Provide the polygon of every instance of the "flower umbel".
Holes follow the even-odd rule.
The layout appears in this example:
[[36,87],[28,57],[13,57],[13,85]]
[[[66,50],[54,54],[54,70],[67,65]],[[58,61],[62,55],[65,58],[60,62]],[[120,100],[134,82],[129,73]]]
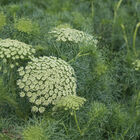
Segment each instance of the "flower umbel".
[[6,39],[4,40],[0,40],[0,60],[2,60],[2,62],[6,64],[6,63],[9,64],[10,62],[10,68],[14,68],[15,65],[18,66],[18,62],[25,59],[30,59],[34,56],[35,50],[36,49],[33,49],[31,45],[28,45],[22,42],[20,42],[17,40]]
[[48,57],[44,56],[44,57],[37,58],[33,58],[31,62],[28,62],[27,66],[25,68],[21,67],[18,70],[20,77],[20,78],[17,82],[18,87],[20,88],[22,93],[21,98],[24,92],[26,96],[29,100],[29,102],[33,104],[34,107],[32,109],[33,112],[38,112],[43,113],[45,110],[44,106],[45,107],[49,105],[50,104],[55,104],[56,101],[60,99],[64,96],[72,95],[76,95],[76,80],[74,71],[72,67],[64,61],[55,57]]
[[57,41],[67,42],[66,41],[77,43],[92,43],[97,44],[97,41],[93,36],[86,33],[85,32],[74,29],[68,27],[64,28],[57,27],[55,28],[50,32],[49,33],[53,35],[54,39],[55,37]]

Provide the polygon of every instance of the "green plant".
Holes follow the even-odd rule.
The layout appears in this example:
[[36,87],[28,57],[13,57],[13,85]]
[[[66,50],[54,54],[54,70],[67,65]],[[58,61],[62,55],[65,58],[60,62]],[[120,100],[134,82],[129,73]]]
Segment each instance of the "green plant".
[[86,100],[85,98],[79,97],[75,95],[69,95],[65,97],[62,97],[60,100],[56,101],[55,105],[53,109],[54,110],[58,109],[62,109],[70,111],[70,114],[73,115],[74,115],[74,119],[76,123],[77,127],[78,130],[81,135],[82,135],[82,132],[79,126],[76,114],[76,111],[80,109],[81,106],[82,108],[82,106]]
[[4,140],[11,140],[11,138],[1,133],[0,134],[0,138]]
[[35,51],[32,47],[32,46],[26,44],[18,41],[16,40],[7,39],[3,40],[0,40],[0,70],[3,74],[3,78],[5,75],[9,80],[9,81],[11,88],[14,83],[15,82],[13,82],[16,75],[13,74],[19,66],[20,65],[21,65],[26,61],[31,59],[34,55]]
[[9,12],[15,17],[16,14],[20,9],[19,5],[15,4],[13,4],[9,6]]
[[[94,131],[94,129],[100,129],[99,126],[99,125],[103,127],[104,123],[106,122],[108,118],[109,112],[108,108],[102,103],[95,101],[91,104],[91,106],[90,110],[88,114],[89,114],[89,120],[86,125],[86,126],[83,131],[83,133],[87,133],[85,132],[91,129],[88,128],[92,127]],[[101,129],[102,131],[102,128]]]
[[[139,95],[140,87],[140,73],[139,54],[140,34],[139,30],[140,12],[140,0],[115,0],[117,1],[107,0],[43,0],[39,1],[33,0],[27,0],[23,1],[15,0],[0,0],[0,26],[0,39],[12,38],[10,40],[18,40],[32,45],[29,52],[31,52],[33,57],[29,59],[28,54],[22,59],[12,59],[13,46],[8,48],[12,48],[10,52],[4,47],[0,47],[0,57],[3,52],[5,57],[0,59],[1,70],[0,73],[1,80],[0,89],[0,140],[12,139],[16,140],[21,139],[27,139],[72,140],[138,140],[140,136],[140,121],[139,117],[140,111]],[[55,90],[57,85],[54,79],[64,79],[62,90],[65,92],[64,85],[70,85],[65,82],[68,78],[66,77],[67,70],[65,70],[60,78],[52,78],[61,72],[61,70],[53,71],[52,66],[58,62],[58,60],[64,60],[71,65],[74,70],[73,78],[77,79],[72,83],[76,84],[76,92],[65,96],[62,94],[60,98],[54,104],[43,105],[44,96],[49,96],[46,100],[54,95],[58,97]],[[36,103],[30,103],[30,97],[33,92],[41,95],[36,97]],[[50,59],[55,63],[48,62],[41,59],[44,56]],[[53,88],[46,83],[54,80]],[[28,68],[29,64],[34,64],[35,69]],[[30,93],[31,90],[29,85],[34,85],[34,91]],[[46,69],[41,65],[44,64],[51,66]],[[22,48],[21,46],[15,53],[20,57],[18,53]],[[18,88],[17,82],[22,87],[24,82],[24,88]],[[50,55],[58,59],[55,62]],[[31,49],[35,49],[36,53],[32,53]],[[40,105],[35,105],[40,103],[39,97],[42,100]],[[56,67],[61,68],[63,64],[61,64]],[[47,74],[50,69],[52,75]],[[43,76],[39,79],[37,79],[41,74]],[[52,112],[52,108],[58,109]],[[67,87],[68,91],[73,89]],[[16,71],[20,67],[21,71]],[[46,86],[46,90],[41,87]],[[46,95],[47,87],[49,91]],[[45,94],[41,94],[44,89]],[[88,101],[84,104],[86,98]],[[33,110],[38,112],[34,114]],[[29,87],[30,91],[26,92]],[[47,79],[43,81],[43,77]],[[91,38],[95,41],[90,41]],[[34,82],[30,79],[35,79]],[[24,98],[19,97],[24,95]],[[50,100],[55,102],[55,99]],[[35,60],[42,60],[41,62]],[[69,109],[65,111],[62,109]]]
[[7,105],[8,103],[8,105],[16,110],[20,109],[18,107],[18,106],[17,102],[13,99],[15,98],[12,98],[9,94],[7,89],[6,91],[6,87],[5,89],[2,77],[0,77],[0,106]]
[[23,115],[20,110],[21,109],[19,106],[18,102],[18,98],[16,89],[17,89],[16,83],[17,75],[17,67],[18,69],[19,65],[23,65],[34,56],[35,51],[32,47],[32,46],[26,44],[18,41],[17,40],[5,39],[0,41],[0,69],[3,81],[6,86],[8,94],[1,96],[4,98],[3,101],[3,102],[5,101],[9,102],[9,103],[14,105],[17,115],[22,116],[24,119]]
[[112,115],[110,119],[110,127],[108,127],[110,132],[110,134],[113,140],[114,139],[123,139],[127,138],[126,139],[130,137],[129,133],[131,133],[131,129],[134,123],[134,120],[136,119],[132,118],[131,117],[131,116],[127,110],[120,104],[113,104],[112,107]]

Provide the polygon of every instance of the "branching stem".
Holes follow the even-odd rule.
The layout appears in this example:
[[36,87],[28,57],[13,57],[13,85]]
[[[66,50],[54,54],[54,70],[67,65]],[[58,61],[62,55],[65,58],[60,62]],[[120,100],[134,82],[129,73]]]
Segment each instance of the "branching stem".
[[73,62],[77,60],[75,59],[78,59],[80,57],[90,55],[90,53],[80,54],[83,52],[79,52],[74,58],[69,61],[68,62],[68,63],[72,63]]

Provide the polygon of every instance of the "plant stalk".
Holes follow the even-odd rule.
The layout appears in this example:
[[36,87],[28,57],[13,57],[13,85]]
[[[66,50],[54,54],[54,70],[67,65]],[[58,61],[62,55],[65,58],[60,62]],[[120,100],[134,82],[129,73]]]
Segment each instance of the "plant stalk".
[[123,37],[126,43],[127,53],[128,55],[129,51],[129,46],[127,37],[125,29],[125,27],[122,23],[121,26],[123,33]]
[[91,0],[91,13],[92,19],[94,16],[94,9],[93,0]]
[[138,29],[140,26],[140,21],[136,26],[133,36],[133,51],[135,55],[136,57],[137,55],[136,49],[135,45],[137,33]]
[[67,62],[70,63],[74,61],[80,57],[90,55],[90,53],[81,54],[81,52],[79,52],[74,58]]
[[112,34],[112,49],[114,45],[114,39],[113,41],[115,27],[116,17],[117,19],[117,13],[120,6],[123,0],[119,0],[119,2],[117,4],[116,8],[114,10],[114,17],[113,21]]
[[81,136],[82,134],[82,132],[79,126],[76,113],[74,110],[74,119],[78,130],[80,134]]

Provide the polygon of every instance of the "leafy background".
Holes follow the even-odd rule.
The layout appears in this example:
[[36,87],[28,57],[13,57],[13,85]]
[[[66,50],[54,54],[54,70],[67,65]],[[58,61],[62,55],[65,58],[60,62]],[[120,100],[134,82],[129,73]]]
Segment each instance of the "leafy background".
[[[16,0],[0,0],[0,38],[3,39],[9,38],[18,40],[31,45],[37,50],[36,56],[56,56],[68,62],[77,55],[80,50],[91,53],[90,55],[81,57],[71,62],[71,65],[74,69],[77,77],[77,94],[87,99],[87,101],[83,107],[77,112],[77,116],[82,135],[78,131],[73,117],[66,112],[52,112],[51,107],[42,115],[29,113],[30,107],[25,101],[18,98],[15,99],[11,92],[10,88],[7,88],[7,78],[5,75],[5,80],[0,82],[0,139],[5,140],[16,140],[20,139],[29,140],[80,140],[134,140],[138,140],[140,137],[140,98],[139,87],[140,81],[139,79],[140,73],[133,68],[132,62],[139,58],[140,30],[137,30],[136,40],[134,41],[134,33],[137,24],[140,20],[140,0],[113,0],[59,0],[26,0],[22,1]],[[55,27],[62,24],[67,24],[71,27],[88,33],[96,37],[99,42],[96,50],[93,46],[84,46],[81,44],[62,44],[50,39],[48,32],[49,32]],[[137,55],[135,55],[133,48],[134,44],[135,41]],[[24,23],[30,19],[30,24],[26,24]],[[14,71],[14,78],[18,74]],[[15,81],[12,82],[14,88],[17,89],[14,85]]]

